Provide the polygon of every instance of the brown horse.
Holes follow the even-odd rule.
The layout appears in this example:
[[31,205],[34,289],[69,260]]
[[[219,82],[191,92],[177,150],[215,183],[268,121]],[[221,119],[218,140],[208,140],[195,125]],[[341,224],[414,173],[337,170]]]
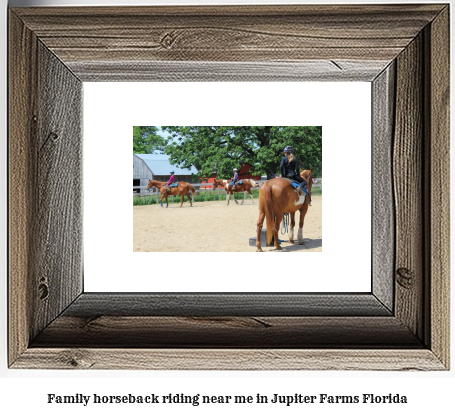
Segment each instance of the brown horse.
[[229,205],[230,198],[231,194],[236,204],[238,204],[237,200],[234,197],[233,193],[244,192],[244,197],[241,203],[243,205],[247,191],[250,196],[254,205],[254,199],[251,190],[254,187],[259,187],[258,183],[251,179],[242,179],[242,184],[236,184],[234,187],[229,184],[231,182],[228,180],[218,179],[214,179],[213,186],[214,190],[219,187],[223,187],[226,191],[226,195],[227,205]]
[[181,196],[181,202],[180,207],[182,207],[185,195],[187,196],[190,202],[190,206],[192,206],[192,200],[190,196],[190,191],[195,196],[195,188],[191,184],[184,182],[180,181],[177,187],[170,188],[170,192],[168,194],[166,187],[166,182],[162,182],[155,180],[149,180],[147,185],[147,189],[155,187],[161,192],[160,204],[163,208],[162,201],[164,197],[166,200],[166,209],[168,206],[168,195],[174,196],[179,195]]
[[300,176],[305,179],[308,185],[308,191],[310,196],[300,195],[292,186],[288,180],[281,178],[274,178],[264,183],[259,192],[259,216],[257,224],[257,252],[262,252],[260,238],[261,231],[263,226],[264,218],[266,219],[267,232],[266,233],[266,244],[271,245],[273,235],[274,239],[274,244],[277,250],[281,250],[278,239],[278,230],[284,213],[290,213],[291,219],[289,237],[289,242],[294,242],[295,212],[299,211],[300,215],[299,228],[297,237],[299,245],[303,243],[303,229],[304,218],[308,210],[308,207],[311,200],[312,174],[312,167],[311,170],[305,170],[301,172]]

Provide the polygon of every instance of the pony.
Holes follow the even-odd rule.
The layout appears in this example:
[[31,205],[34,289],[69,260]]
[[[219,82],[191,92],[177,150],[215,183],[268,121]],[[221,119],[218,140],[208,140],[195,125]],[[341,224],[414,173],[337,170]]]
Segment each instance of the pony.
[[312,174],[313,168],[309,170],[303,170],[300,175],[307,183],[307,189],[310,196],[301,195],[296,191],[288,180],[281,178],[274,178],[264,183],[259,192],[259,216],[257,224],[257,239],[256,244],[257,248],[257,252],[262,252],[260,235],[263,227],[263,223],[265,218],[267,227],[266,236],[266,245],[272,244],[272,235],[274,239],[274,244],[277,250],[281,250],[278,239],[278,230],[284,213],[290,213],[290,219],[289,242],[294,242],[295,213],[299,210],[300,214],[299,226],[297,238],[299,244],[303,244],[303,227],[304,219],[311,201]]
[[259,187],[258,183],[251,179],[242,179],[242,184],[236,184],[234,188],[230,185],[229,180],[218,179],[214,179],[213,185],[213,189],[217,189],[219,187],[224,187],[226,194],[227,205],[229,205],[230,198],[231,194],[236,204],[238,204],[237,200],[234,197],[233,193],[244,192],[244,197],[241,203],[243,205],[247,191],[250,196],[254,205],[254,199],[251,190],[254,187]]
[[161,194],[160,203],[161,207],[163,207],[162,201],[164,197],[166,200],[166,209],[168,206],[168,195],[175,196],[179,194],[181,197],[181,201],[180,208],[182,207],[184,200],[184,196],[186,195],[190,202],[190,207],[192,207],[192,199],[190,196],[190,191],[195,196],[195,188],[191,184],[184,182],[180,181],[177,187],[170,187],[169,195],[166,188],[166,182],[162,182],[155,180],[149,180],[147,185],[147,189],[155,187],[159,190]]

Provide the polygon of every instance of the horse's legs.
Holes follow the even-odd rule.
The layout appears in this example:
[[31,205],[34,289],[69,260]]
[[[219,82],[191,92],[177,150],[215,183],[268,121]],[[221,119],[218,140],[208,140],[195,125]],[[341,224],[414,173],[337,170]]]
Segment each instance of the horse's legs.
[[273,232],[274,238],[274,243],[277,250],[282,250],[281,246],[279,245],[278,236],[278,230],[280,226],[281,222],[283,218],[283,212],[275,212],[275,220]]
[[165,196],[162,192],[162,194],[159,202],[161,206],[162,208],[163,206],[162,201]]
[[231,191],[232,196],[234,201],[237,205],[239,204],[235,198],[235,193]]
[[180,208],[182,207],[184,200],[185,192],[181,192],[180,194],[181,198],[181,203]]
[[262,252],[261,243],[261,232],[263,227],[263,223],[265,218],[265,214],[264,207],[263,208],[264,201],[259,200],[259,216],[257,224],[257,240],[256,244],[257,248],[257,252]]
[[244,192],[244,196],[242,201],[241,204],[243,204],[246,196],[246,189]]
[[252,204],[254,204],[254,198],[251,191],[252,190],[248,190],[249,195],[250,195],[252,200]]
[[229,205],[230,194],[227,190],[226,192],[226,195],[227,205]]
[[188,190],[187,196],[190,202],[190,207],[192,207],[192,203],[191,192]]
[[295,218],[295,212],[291,212],[290,215],[290,222],[289,235],[288,233],[289,238],[289,242],[293,243],[294,241],[294,236]]
[[299,244],[303,244],[303,230],[304,218],[308,210],[308,204],[306,203],[300,208],[299,212],[300,210],[299,228],[297,237],[298,241]]

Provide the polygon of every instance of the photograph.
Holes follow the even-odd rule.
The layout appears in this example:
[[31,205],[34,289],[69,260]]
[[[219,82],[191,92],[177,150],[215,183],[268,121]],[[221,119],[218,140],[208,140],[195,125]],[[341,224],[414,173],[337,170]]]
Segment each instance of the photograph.
[[133,252],[257,252],[268,251],[303,252],[322,252],[322,126],[133,126]]

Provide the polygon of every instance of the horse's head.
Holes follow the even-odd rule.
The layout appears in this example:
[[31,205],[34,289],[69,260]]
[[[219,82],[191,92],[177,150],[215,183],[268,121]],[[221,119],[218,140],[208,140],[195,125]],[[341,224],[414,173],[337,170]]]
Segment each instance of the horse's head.
[[213,185],[213,189],[217,189],[217,188],[222,186],[222,184],[221,183],[216,180],[218,179],[214,179]]
[[154,182],[151,180],[149,180],[146,188],[148,190],[155,186]]

